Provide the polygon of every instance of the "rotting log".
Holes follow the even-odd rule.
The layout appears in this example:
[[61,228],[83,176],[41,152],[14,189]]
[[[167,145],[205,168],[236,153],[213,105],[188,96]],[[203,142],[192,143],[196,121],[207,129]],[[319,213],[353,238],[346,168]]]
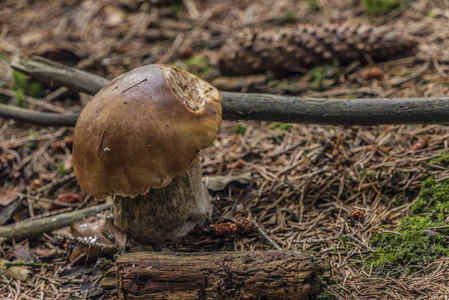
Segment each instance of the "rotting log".
[[323,287],[319,276],[323,270],[320,262],[316,262],[311,256],[295,251],[258,251],[254,252],[211,252],[207,253],[143,252],[129,253],[119,257],[116,263],[117,267],[117,282],[119,299],[262,299],[310,299],[319,293]]
[[[224,120],[250,120],[329,125],[363,125],[368,126],[384,124],[449,124],[449,97],[421,98],[389,98],[363,99],[343,99],[307,98],[266,94],[258,94],[227,92],[221,92],[223,96],[222,104]],[[94,94],[110,81],[97,75],[40,58],[23,58],[15,63],[11,63],[12,67],[39,80],[69,87],[72,89],[90,94]],[[8,105],[0,104],[0,117],[17,119],[24,122],[44,124],[51,126],[73,126],[80,113],[65,114],[63,118],[58,113],[47,113],[33,112],[20,108],[13,110],[8,110]],[[37,114],[42,114],[40,118]]]

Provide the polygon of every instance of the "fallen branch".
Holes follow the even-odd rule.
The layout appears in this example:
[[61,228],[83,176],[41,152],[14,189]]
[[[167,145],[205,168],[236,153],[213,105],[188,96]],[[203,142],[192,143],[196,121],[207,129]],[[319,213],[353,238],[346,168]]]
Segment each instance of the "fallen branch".
[[[415,124],[449,124],[449,97],[428,98],[354,99],[326,99],[293,97],[264,94],[253,94],[222,92],[223,98],[223,119],[230,120],[251,120],[314,124],[343,125]],[[55,84],[93,95],[109,82],[107,79],[84,71],[72,68],[40,58],[22,58],[19,62],[13,63],[12,67],[42,81],[51,82]],[[36,112],[18,108],[8,109],[8,105],[0,105],[0,117],[17,119],[24,122],[53,126],[73,126],[79,113],[67,114],[60,114]]]
[[129,253],[118,257],[116,264],[117,268],[118,299],[311,299],[321,291],[323,283],[319,278],[326,277],[327,267],[321,262],[304,253],[293,251],[257,251],[255,252],[215,252],[203,253],[141,252]]
[[8,119],[14,119],[26,123],[30,123],[43,126],[54,126],[58,127],[63,126],[74,126],[79,115],[79,113],[55,113],[35,111],[35,110],[21,108],[10,105],[0,104],[0,117]]
[[90,94],[94,94],[104,86],[109,83],[109,80],[103,77],[63,65],[41,57],[34,57],[31,59],[23,56],[17,63],[11,63],[12,67],[39,80],[52,85],[68,87],[70,89]]
[[26,238],[35,238],[39,236],[43,233],[52,231],[56,229],[71,225],[74,222],[88,216],[99,212],[111,208],[111,203],[105,203],[105,204],[74,211],[53,216],[28,221],[24,221],[0,227],[0,240],[5,241],[9,241],[14,238],[17,242]]

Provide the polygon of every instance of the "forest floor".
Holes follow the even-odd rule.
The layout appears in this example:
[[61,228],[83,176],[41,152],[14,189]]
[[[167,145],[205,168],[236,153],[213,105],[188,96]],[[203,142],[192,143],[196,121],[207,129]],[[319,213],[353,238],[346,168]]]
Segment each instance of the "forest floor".
[[[29,56],[38,55],[104,76],[110,79],[133,68],[149,63],[167,63],[183,68],[215,84],[219,90],[340,98],[436,97],[449,95],[449,3],[441,0],[416,0],[376,16],[370,15],[359,0],[275,1],[264,0],[184,1],[170,5],[149,5],[142,1],[117,0],[103,1],[44,0],[36,1],[4,0],[0,4],[0,94],[2,102],[44,111],[65,112],[81,110],[86,95],[36,83],[12,71],[9,64],[21,55]],[[227,184],[210,191],[214,199],[214,213],[205,225],[181,240],[168,246],[172,251],[242,251],[274,249],[272,242],[284,249],[313,250],[330,263],[332,273],[323,294],[336,299],[447,299],[449,294],[449,236],[446,213],[449,201],[443,194],[449,177],[448,137],[449,127],[440,125],[330,126],[253,122],[224,121],[214,145],[201,152],[204,177],[214,180],[223,175]],[[269,73],[235,78],[220,76],[217,54],[223,41],[245,28],[276,28],[308,23],[317,24],[348,21],[379,26],[390,25],[406,31],[420,42],[414,52],[404,57],[379,63],[321,66],[280,79]],[[37,126],[0,118],[0,222],[5,225],[97,205],[102,202],[83,193],[75,180],[71,163],[71,147],[73,127],[55,128]],[[26,261],[32,271],[30,279],[22,281],[0,275],[0,299],[49,299],[87,298],[110,299],[114,291],[97,287],[103,271],[95,262],[83,263],[78,257],[82,251],[69,228],[37,238],[1,244],[0,257],[8,261]],[[210,228],[224,222],[234,223],[242,219],[254,222],[269,236],[269,241],[258,232],[237,232],[225,237],[212,237]],[[377,75],[366,75],[377,66]],[[102,251],[92,257],[107,256]]]

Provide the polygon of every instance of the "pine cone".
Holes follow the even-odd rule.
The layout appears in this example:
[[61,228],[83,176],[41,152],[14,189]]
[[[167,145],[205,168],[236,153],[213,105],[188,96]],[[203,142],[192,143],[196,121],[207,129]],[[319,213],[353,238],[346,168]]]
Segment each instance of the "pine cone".
[[250,221],[245,219],[238,219],[235,224],[236,224],[239,233],[243,235],[248,234],[254,232],[256,228],[255,228],[254,224]]
[[413,37],[390,26],[377,27],[365,25],[346,24],[301,25],[294,27],[283,28],[279,30],[265,31],[246,29],[234,37],[226,41],[220,50],[219,57],[220,69],[223,75],[245,75],[261,73],[269,70],[277,74],[305,72],[307,68],[325,64],[332,64],[336,60],[343,66],[357,60],[364,62],[368,56],[375,61],[384,61],[409,52],[416,47],[417,43]]
[[350,218],[351,223],[353,223],[357,221],[359,221],[359,222],[363,220],[365,216],[364,212],[358,209],[355,209],[351,210],[348,216],[349,220]]
[[233,223],[226,222],[222,223],[216,223],[212,225],[209,227],[209,231],[213,237],[228,237],[232,235],[237,232],[238,228],[236,227],[238,226]]

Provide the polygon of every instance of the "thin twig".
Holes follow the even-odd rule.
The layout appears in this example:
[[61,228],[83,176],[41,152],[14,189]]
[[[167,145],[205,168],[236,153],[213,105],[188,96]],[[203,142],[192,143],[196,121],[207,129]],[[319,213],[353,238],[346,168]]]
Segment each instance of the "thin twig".
[[390,81],[390,85],[393,87],[397,87],[418,77],[428,70],[427,69],[430,67],[430,62],[426,62],[415,72],[404,78],[399,79]]
[[[30,96],[24,95],[22,96],[24,101],[35,106],[41,107],[50,111],[60,113],[65,113],[68,111],[67,110],[61,107],[53,105],[54,104],[49,103],[44,99],[38,99]],[[16,97],[16,93],[12,91],[6,89],[0,88],[0,94],[4,95],[11,98]]]
[[110,46],[105,50],[101,52],[93,57],[79,63],[79,68],[85,68],[92,65],[97,62],[106,57],[110,56],[113,52],[129,43],[132,38],[143,28],[147,27],[150,16],[150,6],[148,3],[144,2],[141,7],[141,14],[139,18],[136,22],[126,34],[123,38],[110,44]]
[[67,181],[75,178],[75,174],[73,173],[71,173],[52,182],[48,184],[37,190],[36,189],[36,193],[40,193],[44,191],[52,189],[54,187]]
[[282,250],[282,248],[268,236],[266,232],[256,223],[258,222],[252,221],[252,223],[260,234],[262,235],[264,239],[270,243],[276,250]]
[[[18,196],[22,196],[24,198],[33,200],[38,202],[42,202],[46,203],[55,204],[56,200],[49,199],[41,197],[30,195],[29,194],[17,193]],[[67,203],[62,202],[57,204],[60,206],[67,207],[77,207],[78,205],[79,204]]]

